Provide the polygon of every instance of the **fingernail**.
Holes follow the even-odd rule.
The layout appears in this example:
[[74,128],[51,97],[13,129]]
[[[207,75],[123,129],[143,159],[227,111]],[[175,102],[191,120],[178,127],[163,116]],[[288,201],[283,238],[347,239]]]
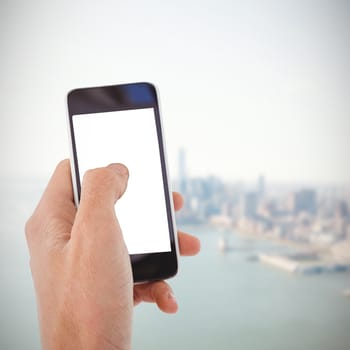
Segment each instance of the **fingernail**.
[[168,300],[176,304],[177,304],[176,298],[175,296],[172,292],[168,292]]
[[129,173],[127,167],[120,163],[113,163],[108,166],[108,167],[112,169],[116,172],[121,175],[128,175]]

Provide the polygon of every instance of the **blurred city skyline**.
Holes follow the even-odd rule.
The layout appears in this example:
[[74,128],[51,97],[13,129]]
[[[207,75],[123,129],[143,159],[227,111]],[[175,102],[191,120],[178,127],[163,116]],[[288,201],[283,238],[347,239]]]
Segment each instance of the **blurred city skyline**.
[[348,197],[350,208],[350,182],[344,183],[329,182],[325,183],[321,182],[296,180],[292,179],[288,181],[281,181],[272,179],[268,177],[263,173],[258,173],[253,177],[242,178],[236,177],[228,178],[222,177],[218,174],[194,175],[188,170],[188,153],[185,148],[181,147],[178,151],[177,162],[177,173],[173,173],[171,179],[173,188],[178,191],[186,195],[191,181],[199,181],[225,184],[247,192],[252,191],[259,193],[258,197],[262,198],[268,192],[274,194],[287,193],[306,190],[305,189],[317,192],[328,193],[335,197]]
[[[223,229],[227,232],[236,232],[253,238],[276,240],[280,243],[298,245],[300,251],[292,256],[284,255],[273,256],[267,255],[255,257],[260,261],[275,265],[291,272],[317,273],[327,271],[350,271],[350,187],[299,185],[280,186],[273,183],[268,186],[264,176],[260,175],[252,185],[243,182],[227,181],[214,176],[202,178],[188,176],[186,169],[186,154],[184,149],[180,149],[178,159],[179,174],[173,186],[184,195],[185,201],[184,207],[177,215],[177,223],[181,225],[208,225],[216,229]],[[220,242],[220,249],[224,251],[230,249],[227,236],[222,238]]]
[[196,179],[206,179],[215,178],[220,181],[227,183],[239,185],[248,189],[252,188],[256,188],[258,182],[262,180],[264,181],[266,188],[271,187],[271,188],[285,190],[309,187],[317,189],[327,189],[340,192],[346,190],[350,190],[350,178],[343,181],[314,179],[298,177],[282,178],[276,177],[276,174],[269,174],[263,171],[251,172],[245,175],[233,174],[230,176],[220,174],[220,172],[214,172],[215,170],[204,174],[199,173],[191,167],[191,150],[182,146],[178,148],[177,155],[171,165],[171,179],[175,187],[179,190],[180,180],[186,178],[187,180]]

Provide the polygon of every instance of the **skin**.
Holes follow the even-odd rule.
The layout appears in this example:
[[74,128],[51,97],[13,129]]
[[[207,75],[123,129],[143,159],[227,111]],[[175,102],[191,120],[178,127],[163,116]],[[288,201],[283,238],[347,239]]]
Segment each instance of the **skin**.
[[[170,286],[164,281],[133,285],[130,261],[114,208],[115,203],[123,194],[127,187],[128,171],[126,167],[120,164],[112,164],[107,167],[91,170],[86,173],[82,183],[81,200],[78,210],[74,204],[69,161],[64,159],[57,167],[37,207],[26,225],[26,236],[31,258],[30,262],[37,299],[38,313],[43,349],[131,349],[131,330],[133,306],[143,301],[154,303],[164,312],[173,313],[177,311],[178,306]],[[181,255],[194,255],[199,252],[200,244],[197,238],[179,231],[178,236]],[[174,192],[173,197],[175,210],[179,210],[183,204],[182,196]]]

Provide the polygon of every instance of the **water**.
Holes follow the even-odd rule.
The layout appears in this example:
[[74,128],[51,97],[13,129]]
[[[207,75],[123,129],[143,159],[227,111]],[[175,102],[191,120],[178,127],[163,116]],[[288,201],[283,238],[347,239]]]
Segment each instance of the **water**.
[[[292,275],[265,265],[247,260],[249,256],[262,251],[281,251],[287,249],[268,242],[247,239],[231,234],[229,236],[233,250],[225,255],[220,254],[217,245],[221,233],[214,231],[207,227],[187,227],[183,229],[198,235],[202,242],[202,253],[196,258],[185,257],[181,259],[180,272],[176,278],[170,281],[179,302],[179,312],[175,315],[163,314],[150,304],[144,304],[136,307],[134,317],[133,348],[138,350],[157,349],[251,349],[271,350],[275,349],[340,350],[350,349],[350,300],[341,294],[343,290],[350,287],[350,274],[332,274],[301,276]],[[0,319],[0,349],[38,349],[40,345],[35,307],[35,300],[29,268],[29,260],[23,231],[24,223],[36,204],[44,185],[43,181],[3,181],[0,189],[1,199],[0,205],[1,215],[0,229],[1,259],[0,278],[1,282],[0,297],[1,314]]]
[[258,251],[286,250],[271,243],[245,239],[233,235],[229,238],[235,250],[223,256],[217,249],[218,233],[207,228],[193,227],[188,229],[198,235],[202,241],[202,253],[197,258],[183,258],[180,274],[172,283],[181,308],[176,316],[162,315],[153,307],[146,305],[140,306],[135,313],[134,349],[143,349],[287,349],[350,349],[350,301],[341,294],[342,290],[350,286],[350,274],[335,274],[307,276],[296,276],[246,259]]

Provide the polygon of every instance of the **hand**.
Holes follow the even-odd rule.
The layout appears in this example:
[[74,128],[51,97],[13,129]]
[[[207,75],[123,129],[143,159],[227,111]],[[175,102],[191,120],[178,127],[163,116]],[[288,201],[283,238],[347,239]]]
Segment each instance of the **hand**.
[[[39,204],[26,226],[26,234],[31,257],[31,266],[37,297],[39,319],[43,346],[46,349],[107,349],[111,348],[126,349],[130,347],[133,288],[130,262],[114,209],[115,202],[125,191],[128,175],[127,169],[121,165],[115,165],[87,172],[83,180],[80,205],[78,211],[74,205],[70,173],[69,162],[65,160],[59,164],[47,187]],[[135,287],[135,301],[155,301],[163,311],[174,312],[174,303],[164,301],[170,290],[166,282],[157,282]],[[195,253],[199,248],[199,241],[188,235],[180,234],[179,243],[181,251],[186,255]],[[174,201],[177,208],[181,207],[181,197],[174,195]]]
[[[134,304],[136,305],[143,301],[148,302],[155,302],[161,310],[168,313],[172,313],[176,312],[178,308],[176,300],[170,286],[164,281],[159,281],[155,282],[147,283],[134,286]],[[178,239],[180,254],[184,256],[189,256],[196,255],[200,249],[200,241],[195,237],[186,233],[178,231]],[[177,211],[181,209],[183,205],[183,201],[182,196],[178,193],[174,192],[173,195],[174,207]]]

